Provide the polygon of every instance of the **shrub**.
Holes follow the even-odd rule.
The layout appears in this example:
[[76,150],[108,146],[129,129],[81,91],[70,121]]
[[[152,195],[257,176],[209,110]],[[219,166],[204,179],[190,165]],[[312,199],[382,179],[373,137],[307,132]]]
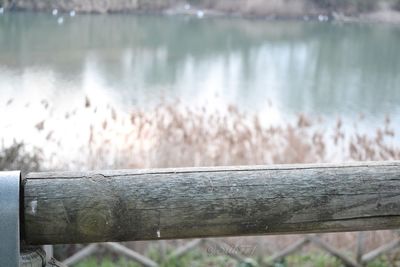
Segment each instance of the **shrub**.
[[36,171],[40,169],[40,155],[39,151],[34,151],[34,153],[28,153],[25,148],[25,144],[21,143],[14,142],[11,146],[7,147],[2,146],[0,153],[0,171],[15,170],[23,170]]

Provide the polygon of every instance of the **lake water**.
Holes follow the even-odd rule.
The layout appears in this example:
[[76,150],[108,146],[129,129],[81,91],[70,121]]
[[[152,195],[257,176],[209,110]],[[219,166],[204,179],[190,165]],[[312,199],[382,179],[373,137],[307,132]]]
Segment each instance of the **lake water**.
[[[29,113],[24,109],[29,101],[49,100],[57,108],[66,108],[86,95],[115,102],[126,107],[133,105],[147,107],[160,101],[161,97],[178,98],[189,105],[204,104],[211,106],[233,103],[245,110],[261,112],[268,107],[272,120],[277,121],[301,112],[315,116],[322,116],[333,122],[337,117],[352,120],[364,115],[364,127],[381,125],[386,114],[390,114],[395,128],[400,130],[400,26],[286,21],[273,21],[213,18],[202,19],[183,17],[116,15],[79,15],[72,17],[63,14],[63,21],[51,14],[7,13],[0,16],[0,95],[2,124],[8,124],[16,120],[26,120],[33,114],[38,117],[31,120],[34,124],[39,118],[32,105]],[[20,105],[4,106],[10,98],[15,98]]]

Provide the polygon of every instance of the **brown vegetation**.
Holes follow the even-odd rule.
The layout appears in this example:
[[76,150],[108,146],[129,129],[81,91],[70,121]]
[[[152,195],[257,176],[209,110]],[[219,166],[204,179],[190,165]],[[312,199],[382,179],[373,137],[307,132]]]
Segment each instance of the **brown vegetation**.
[[[77,169],[132,168],[231,165],[321,162],[359,160],[381,160],[400,159],[400,149],[397,143],[391,144],[396,135],[391,126],[391,121],[389,117],[371,134],[367,135],[356,130],[350,132],[344,129],[345,124],[340,118],[329,128],[320,120],[302,114],[298,115],[296,120],[278,125],[271,125],[256,114],[243,113],[236,106],[228,106],[217,111],[201,107],[190,107],[178,101],[161,104],[153,108],[135,108],[129,112],[122,111],[110,105],[102,106],[93,99],[85,97],[80,107],[75,107],[61,116],[53,117],[48,103],[43,107],[50,112],[48,117],[34,123],[33,131],[37,131],[50,146],[56,144],[59,151],[55,154],[42,153],[37,149],[27,157],[22,145],[16,144],[0,153],[0,169],[16,169],[22,167],[30,171],[38,168],[40,162],[49,163],[45,166],[52,169],[69,168]],[[69,153],[70,145],[63,143],[64,129],[51,129],[52,121],[61,119],[65,122],[70,121],[74,125],[84,118],[88,119],[87,124],[87,136],[74,144],[80,147],[81,154],[76,155],[76,161],[71,165],[61,157],[62,152]],[[285,247],[299,237],[291,236],[278,236],[259,239],[264,255],[273,253]],[[338,247],[352,250],[356,245],[356,233],[324,234],[325,240]],[[365,240],[365,249],[372,249],[393,238],[393,233],[389,231],[369,232]],[[251,238],[246,239],[230,238],[226,242],[237,242],[245,240],[256,242]],[[78,128],[79,133],[86,130]]]
[[[72,121],[73,125],[78,124],[82,117],[87,118],[87,129],[79,129],[80,134],[87,132],[87,136],[74,144],[81,152],[72,167],[93,169],[104,168],[145,168],[195,166],[267,164],[324,162],[358,160],[381,160],[400,159],[400,149],[392,144],[395,136],[389,117],[372,135],[356,131],[343,130],[343,123],[340,118],[333,126],[302,114],[298,115],[295,121],[272,125],[265,121],[260,115],[243,113],[236,106],[228,106],[215,111],[202,107],[195,108],[186,106],[178,101],[171,103],[164,103],[149,109],[136,108],[130,112],[121,111],[109,105],[102,108],[92,100],[87,98],[82,101],[82,107],[66,113],[63,117],[66,121]],[[63,136],[64,132],[46,128],[46,124],[56,119],[51,116],[36,123],[36,130],[41,132],[46,143],[57,143],[62,150],[66,145],[71,149],[70,145],[63,144]],[[54,154],[44,161],[53,162],[51,168],[57,168],[61,165],[68,168],[64,160]]]

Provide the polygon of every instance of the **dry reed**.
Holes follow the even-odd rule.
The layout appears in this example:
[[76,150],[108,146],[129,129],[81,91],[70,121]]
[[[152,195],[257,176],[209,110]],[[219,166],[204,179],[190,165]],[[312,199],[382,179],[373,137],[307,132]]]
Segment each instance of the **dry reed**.
[[[361,160],[387,160],[400,158],[400,148],[393,145],[395,135],[388,117],[382,126],[375,129],[375,135],[358,132],[355,128],[353,132],[343,131],[343,123],[340,119],[330,128],[319,121],[300,114],[295,121],[277,125],[269,125],[258,114],[245,114],[233,105],[211,112],[204,107],[194,108],[177,102],[161,104],[149,110],[137,108],[130,112],[119,111],[110,105],[106,107],[105,115],[90,122],[87,142],[82,145],[81,150],[90,152],[85,162],[77,163],[92,168],[146,168],[196,166],[270,164],[293,163],[304,163]],[[86,97],[84,112],[98,113],[99,109]],[[74,120],[72,112],[67,119]],[[74,115],[79,118],[79,113]],[[47,136],[52,135],[52,130]]]
[[[234,165],[292,163],[303,163],[356,160],[381,160],[400,159],[400,149],[394,140],[395,136],[389,117],[371,134],[359,133],[355,127],[353,132],[345,131],[343,121],[339,119],[329,128],[319,120],[313,119],[303,114],[298,115],[296,120],[278,125],[270,125],[257,114],[245,114],[234,106],[227,106],[216,111],[211,111],[204,107],[189,107],[177,101],[161,104],[150,109],[136,108],[129,112],[120,110],[110,105],[101,106],[87,96],[82,102],[81,107],[75,107],[56,118],[51,115],[37,122],[34,130],[43,135],[43,140],[50,146],[55,145],[59,152],[69,153],[72,144],[63,144],[64,130],[48,128],[56,120],[68,121],[74,125],[86,125],[86,129],[79,128],[76,130],[84,134],[74,144],[80,152],[72,162],[66,163],[59,153],[44,153],[44,162],[49,162],[46,167],[54,169],[145,168],[195,166]],[[323,236],[332,244],[347,249],[355,246],[356,239],[354,232]],[[370,232],[366,239],[366,249],[372,249],[392,238],[391,231]],[[266,251],[276,251],[299,237],[288,236],[263,239]],[[43,105],[48,108],[49,104],[46,100]]]

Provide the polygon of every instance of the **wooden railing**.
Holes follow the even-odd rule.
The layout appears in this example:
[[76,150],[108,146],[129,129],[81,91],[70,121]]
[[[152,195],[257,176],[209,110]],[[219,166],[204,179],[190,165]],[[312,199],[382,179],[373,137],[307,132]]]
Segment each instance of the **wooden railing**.
[[182,238],[301,233],[313,233],[347,231],[358,231],[384,229],[394,229],[400,227],[400,162],[374,162],[366,163],[307,165],[291,165],[240,167],[199,168],[78,172],[52,172],[30,173],[23,177],[22,188],[23,203],[21,220],[22,238],[27,244],[35,245],[121,241],[175,239]]

